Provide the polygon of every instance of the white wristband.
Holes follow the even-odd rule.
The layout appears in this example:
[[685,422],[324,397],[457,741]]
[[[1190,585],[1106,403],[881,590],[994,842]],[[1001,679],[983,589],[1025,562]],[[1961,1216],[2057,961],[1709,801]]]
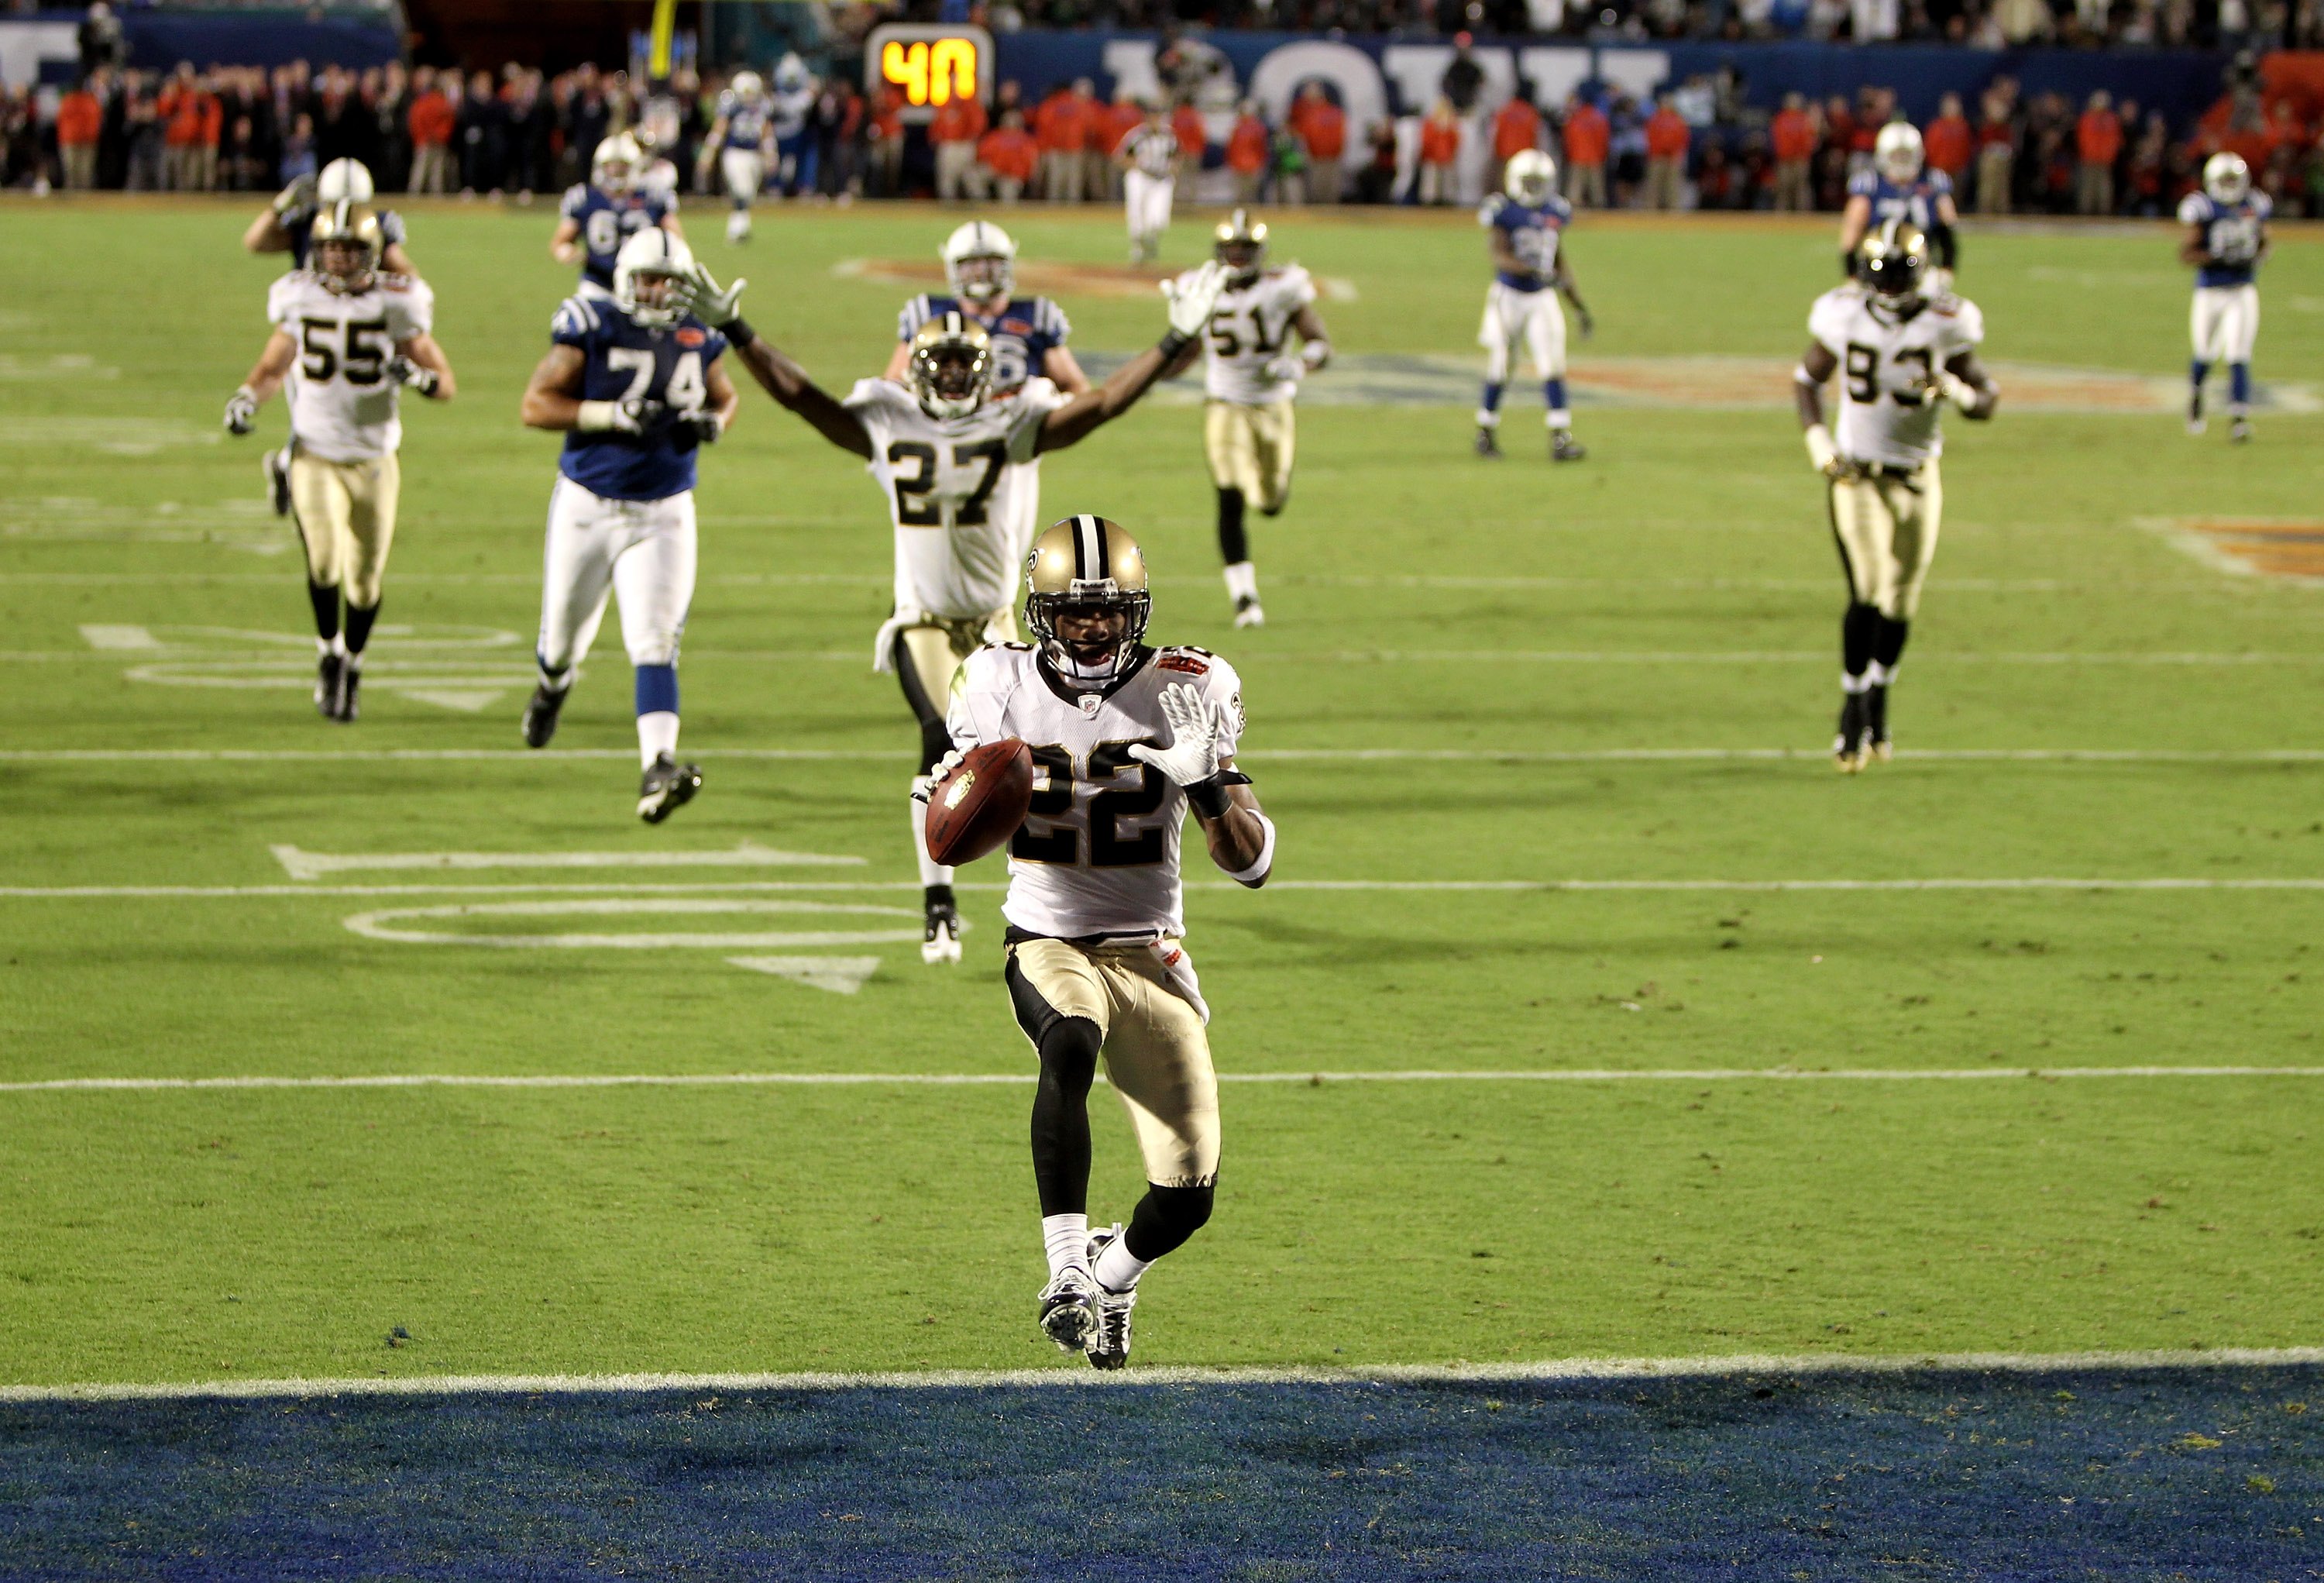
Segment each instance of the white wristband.
[[579,403],[576,429],[584,431],[601,431],[619,429],[620,408],[618,403],[604,400],[586,400]]
[[1821,422],[1808,427],[1803,437],[1812,465],[1820,471],[1828,470],[1838,458],[1837,448],[1829,428]]
[[1310,370],[1320,368],[1331,356],[1331,347],[1327,341],[1307,341],[1303,343],[1301,353],[1302,359]]
[[1257,860],[1250,866],[1240,871],[1229,871],[1229,878],[1245,884],[1253,884],[1264,878],[1270,870],[1276,844],[1276,829],[1271,821],[1262,813],[1253,810],[1262,828],[1263,837],[1261,851]]

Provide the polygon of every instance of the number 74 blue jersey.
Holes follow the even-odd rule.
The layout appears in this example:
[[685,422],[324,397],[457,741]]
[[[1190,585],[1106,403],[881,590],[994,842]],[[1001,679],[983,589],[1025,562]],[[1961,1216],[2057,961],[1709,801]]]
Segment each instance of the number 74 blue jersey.
[[[609,298],[576,296],[563,302],[552,324],[552,342],[578,349],[585,356],[581,400],[619,402],[643,400],[659,402],[673,412],[697,412],[708,405],[706,371],[726,347],[725,337],[688,315],[667,329],[643,326],[626,316]],[[687,492],[695,487],[696,443],[692,436],[664,423],[639,435],[619,431],[568,431],[559,466],[561,474],[601,498],[657,501]]]

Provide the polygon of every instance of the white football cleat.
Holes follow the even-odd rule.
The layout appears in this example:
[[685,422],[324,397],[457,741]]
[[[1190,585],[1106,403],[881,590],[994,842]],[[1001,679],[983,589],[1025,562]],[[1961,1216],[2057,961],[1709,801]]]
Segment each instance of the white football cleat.
[[750,238],[752,230],[752,218],[748,210],[732,210],[726,227],[726,238],[730,244],[746,243]]
[[1086,1269],[1069,1266],[1053,1278],[1040,1293],[1038,1322],[1042,1332],[1062,1350],[1070,1353],[1085,1353],[1099,1326],[1095,1304],[1096,1284]]
[[1265,616],[1262,606],[1255,595],[1246,595],[1237,599],[1233,623],[1237,629],[1259,627],[1265,625]]
[[[1096,1323],[1084,1348],[1092,1367],[1114,1371],[1126,1366],[1130,1348],[1132,1315],[1137,1301],[1136,1287],[1116,1293],[1092,1278],[1090,1285]],[[1122,1227],[1118,1224],[1093,1235],[1088,1245],[1088,1255],[1093,1272],[1102,1251],[1122,1234]]]
[[948,903],[928,903],[926,911],[924,939],[921,948],[923,963],[930,965],[956,964],[962,960],[961,923],[956,906]]

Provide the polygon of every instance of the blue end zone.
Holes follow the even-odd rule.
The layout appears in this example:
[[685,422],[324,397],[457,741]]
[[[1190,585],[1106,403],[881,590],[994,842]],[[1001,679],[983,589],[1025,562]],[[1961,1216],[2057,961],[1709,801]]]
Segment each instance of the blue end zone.
[[2324,1577],[2324,1369],[2226,1368],[1487,1383],[1020,1387],[334,1398],[0,1405],[0,1573],[11,1578],[518,1578],[614,1575],[837,1578],[1086,1577],[1139,1578],[2283,1578]]

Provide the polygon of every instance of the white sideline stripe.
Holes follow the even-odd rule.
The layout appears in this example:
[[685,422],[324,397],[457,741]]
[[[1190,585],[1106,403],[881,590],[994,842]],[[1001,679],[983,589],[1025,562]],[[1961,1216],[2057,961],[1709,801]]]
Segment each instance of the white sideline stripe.
[[276,844],[269,849],[293,880],[312,880],[327,874],[356,870],[475,870],[512,867],[597,868],[698,866],[863,866],[868,860],[860,856],[822,855],[779,850],[746,840],[727,850],[635,850],[522,853],[490,853],[455,851],[355,855],[307,852],[294,845]]
[[[2324,877],[2089,877],[2030,876],[1987,878],[1815,879],[1677,879],[1452,880],[1269,879],[1266,891],[1410,893],[1747,893],[2078,892],[2324,891]],[[824,882],[805,880],[681,884],[592,883],[558,884],[328,885],[311,884],[0,886],[0,899],[259,899],[282,897],[373,897],[623,892],[631,893],[808,891],[816,892],[900,892],[920,890],[918,881]],[[955,882],[955,891],[1000,893],[1007,888],[1005,882]],[[1232,881],[1186,881],[1188,891],[1241,891]]]
[[[556,1088],[745,1087],[936,1087],[1027,1086],[1035,1080],[1034,1073],[966,1074],[738,1072],[687,1074],[396,1074],[189,1078],[79,1078],[0,1082],[0,1093],[97,1092],[166,1092],[264,1089]],[[1450,1070],[1222,1072],[1220,1083],[1318,1086],[1335,1083],[1398,1083],[1825,1082],[2014,1081],[2073,1078],[2142,1079],[2172,1078],[2324,1078],[2324,1066],[2240,1066],[2004,1067],[1958,1069],[1582,1069],[1531,1070]]]
[[1161,1386],[1448,1384],[1794,1375],[1883,1377],[1930,1373],[2034,1375],[2108,1369],[2145,1371],[2312,1366],[2324,1362],[2324,1347],[2181,1350],[1863,1354],[1748,1354],[1659,1357],[1585,1357],[1498,1365],[1392,1365],[1351,1367],[1146,1367],[1109,1373],[1062,1364],[1043,1369],[715,1374],[506,1375],[240,1379],[143,1384],[0,1384],[0,1402],[19,1403],[198,1399],[270,1399],[332,1396],[547,1394],[1011,1388],[1117,1389]]
[[[519,748],[389,749],[65,748],[61,749],[0,749],[0,762],[39,763],[503,762],[549,764],[568,761],[627,761],[635,757],[633,749],[561,749],[547,752]],[[1252,749],[1238,757],[1251,763],[1453,762],[1545,764],[1822,761],[1830,755],[1829,746],[1738,748],[1624,748],[1563,750],[1355,747]],[[1914,762],[2242,764],[2302,764],[2324,762],[2324,748],[2225,749],[2084,749],[2064,748],[1928,749],[1899,748],[1896,758]],[[706,747],[688,751],[705,760],[895,763],[913,758],[908,751],[891,749],[813,749]]]
[[[1418,650],[1282,651],[1253,656],[1253,662],[1355,664],[1378,663],[1689,664],[1832,663],[1830,650],[1768,651],[1683,651]],[[1916,658],[1916,669],[1950,663],[2038,666],[2104,665],[2186,667],[2324,664],[2324,652],[1962,652],[1934,650]],[[244,651],[178,648],[166,652],[172,676],[143,676],[144,680],[180,680],[200,685],[199,673],[205,669],[248,669],[254,665],[288,675],[312,666],[278,650]],[[865,664],[862,650],[759,650],[697,648],[687,652],[687,662]],[[92,649],[69,652],[0,651],[0,663],[120,662],[121,653]],[[393,665],[392,651],[382,657]]]

